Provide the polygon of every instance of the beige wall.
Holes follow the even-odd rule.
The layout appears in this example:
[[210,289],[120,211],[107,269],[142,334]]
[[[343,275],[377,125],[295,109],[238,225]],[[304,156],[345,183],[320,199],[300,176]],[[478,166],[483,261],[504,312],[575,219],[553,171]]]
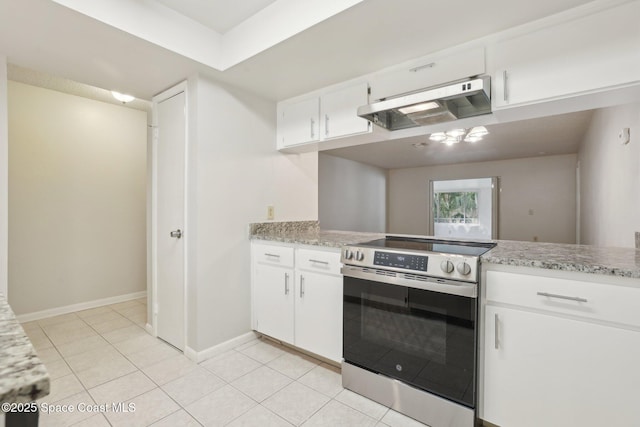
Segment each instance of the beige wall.
[[[389,170],[388,177],[388,232],[427,235],[429,230],[430,212],[428,205],[430,180],[460,179],[499,176],[501,184],[499,219],[499,239],[531,241],[536,236],[538,241],[562,243],[575,243],[576,229],[576,155],[565,155],[451,165]],[[533,215],[528,214],[533,209]]]
[[275,220],[317,220],[318,208],[317,153],[285,155],[276,151],[276,103],[202,77],[192,77],[188,81],[189,113],[188,197],[187,206],[190,231],[187,272],[188,279],[187,306],[187,346],[196,351],[202,351],[250,331],[250,290],[251,274],[248,223],[266,221],[268,204],[275,207]]
[[8,140],[7,117],[7,68],[6,57],[0,55],[0,294],[7,294],[7,288],[8,246]]
[[147,118],[144,112],[9,81],[9,301],[16,314],[24,314],[137,292],[146,291],[146,170]]
[[331,230],[342,230],[364,232],[385,232],[386,224],[386,170],[358,162],[325,154],[319,153],[318,165],[319,219],[321,228]]
[[[594,114],[589,128],[580,147],[579,155],[580,167],[581,243],[600,246],[635,247],[634,233],[640,229],[640,103],[597,110]],[[622,129],[626,127],[630,128],[631,142],[626,145],[621,144],[618,135]]]

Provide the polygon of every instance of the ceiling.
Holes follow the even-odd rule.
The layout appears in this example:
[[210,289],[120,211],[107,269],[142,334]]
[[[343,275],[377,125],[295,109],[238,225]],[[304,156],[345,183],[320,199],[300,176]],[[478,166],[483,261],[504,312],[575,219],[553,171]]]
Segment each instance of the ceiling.
[[[322,7],[335,3],[356,4],[307,28],[299,28],[304,12],[282,17],[291,27],[290,36],[222,71],[214,69],[191,57],[189,51],[172,48],[165,43],[140,38],[50,0],[0,0],[0,51],[14,65],[101,88],[134,94],[137,98],[147,99],[193,74],[198,73],[238,86],[272,100],[281,100],[366,74],[414,58],[479,38],[590,2],[586,0],[539,0],[535,2],[519,2],[516,8],[511,0],[486,0],[480,3],[461,0],[376,0],[328,2],[309,0],[303,6],[297,0],[254,0],[238,2],[195,0],[160,0],[154,1],[120,0],[118,8],[132,1],[138,7],[161,3],[181,13],[184,22],[192,22],[194,29],[210,28],[210,32],[230,34],[246,28],[234,46],[255,43],[282,29],[263,26],[246,25],[255,15],[279,6]],[[206,39],[194,39],[201,49],[213,48]],[[182,36],[165,32],[165,41]],[[147,20],[140,20],[140,27],[146,31]],[[65,0],[82,6],[82,0]],[[113,15],[117,11],[114,6],[107,11]]]
[[219,33],[224,34],[229,30],[266,7],[275,2],[275,0],[244,0],[240,1],[216,0],[154,0],[210,28]]
[[[482,141],[473,144],[463,142],[449,146],[438,142],[430,141],[427,135],[331,150],[322,151],[326,154],[337,156],[386,169],[390,169],[511,159],[577,153],[578,149],[591,120],[592,111],[582,111],[580,112],[485,126],[489,132]],[[414,144],[428,144],[416,147]]]

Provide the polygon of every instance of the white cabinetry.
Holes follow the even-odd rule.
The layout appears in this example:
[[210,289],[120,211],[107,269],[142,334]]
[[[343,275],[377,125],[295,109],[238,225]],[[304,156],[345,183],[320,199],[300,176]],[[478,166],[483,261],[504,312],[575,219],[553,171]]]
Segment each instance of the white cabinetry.
[[422,58],[405,63],[400,67],[383,71],[375,74],[370,79],[372,100],[377,100],[423,89],[486,73],[485,60],[485,51],[483,47],[444,56]]
[[640,371],[637,367],[637,356],[640,352],[640,313],[631,306],[640,299],[640,288],[510,273],[489,271],[486,280],[487,302],[484,321],[483,419],[502,427],[553,426],[559,427],[617,425],[640,425],[640,410],[636,407],[640,397]]
[[294,145],[312,142],[320,140],[319,119],[320,109],[320,102],[318,97],[314,97],[284,106],[279,110],[278,131],[278,142],[281,147],[288,147]]
[[350,135],[365,133],[369,131],[371,123],[367,120],[357,116],[357,111],[358,107],[368,104],[368,86],[365,82],[358,84],[324,94],[321,98],[321,112],[322,134],[324,139],[343,137]]
[[640,82],[640,26],[637,21],[640,14],[640,2],[635,1],[566,22],[554,25],[514,38],[497,43],[488,48],[488,61],[493,74],[493,104],[495,110],[503,107],[559,98]]
[[305,145],[330,139],[366,133],[371,131],[371,126],[368,121],[357,116],[357,108],[368,103],[368,86],[365,81],[340,88],[329,92],[293,102],[284,101],[278,104],[277,143],[277,148],[281,149],[299,145]]
[[259,332],[336,362],[340,362],[342,357],[342,277],[340,273],[340,253],[337,248],[313,249],[299,247],[274,245],[252,242],[253,267],[252,299],[253,313],[253,328]]
[[282,341],[292,343],[294,339],[293,321],[294,317],[294,289],[293,248],[280,246],[256,244],[252,245],[253,273],[252,297],[253,301],[253,328],[265,334]]

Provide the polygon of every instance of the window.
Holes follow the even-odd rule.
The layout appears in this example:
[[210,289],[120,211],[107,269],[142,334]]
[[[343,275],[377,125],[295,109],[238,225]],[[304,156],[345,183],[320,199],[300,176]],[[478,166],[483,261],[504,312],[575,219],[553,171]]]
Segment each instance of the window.
[[431,236],[444,237],[451,237],[488,240],[497,239],[498,177],[488,178],[434,181],[430,181],[430,191],[431,217],[429,223]]

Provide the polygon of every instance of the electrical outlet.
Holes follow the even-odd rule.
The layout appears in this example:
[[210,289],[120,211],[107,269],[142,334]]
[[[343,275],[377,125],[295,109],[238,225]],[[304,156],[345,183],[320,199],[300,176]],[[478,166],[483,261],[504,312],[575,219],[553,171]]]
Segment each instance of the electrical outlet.
[[274,218],[274,206],[270,205],[268,206],[267,207],[267,219],[269,220],[273,220]]

